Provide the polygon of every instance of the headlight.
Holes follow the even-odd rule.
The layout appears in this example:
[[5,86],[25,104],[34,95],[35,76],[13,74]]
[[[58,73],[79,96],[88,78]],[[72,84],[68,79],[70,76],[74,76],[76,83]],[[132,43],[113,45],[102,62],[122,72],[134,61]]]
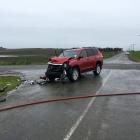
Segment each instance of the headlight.
[[68,66],[69,65],[65,62],[63,65],[64,68],[67,68]]

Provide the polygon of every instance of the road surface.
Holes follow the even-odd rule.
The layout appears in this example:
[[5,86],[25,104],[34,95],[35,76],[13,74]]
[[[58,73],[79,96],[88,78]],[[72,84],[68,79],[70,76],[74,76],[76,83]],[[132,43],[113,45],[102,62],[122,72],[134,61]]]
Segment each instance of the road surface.
[[[43,104],[25,107],[2,112],[0,112],[0,140],[68,140],[134,140],[140,140],[140,95],[135,96],[108,97],[98,98],[84,99],[72,101],[64,101],[55,103]],[[128,60],[126,55],[121,54],[110,59],[105,61],[105,67],[99,77],[94,77],[92,72],[87,73],[83,75],[80,81],[73,83],[67,81],[63,84],[58,82],[42,86],[36,85],[23,84],[17,89],[9,93],[7,99],[6,103],[1,103],[0,106],[13,103],[34,99],[50,99],[64,97],[69,97],[83,95],[87,95],[92,93],[101,94],[132,92],[140,92],[140,71],[134,67],[131,70],[131,67],[135,64],[139,66],[140,65]],[[6,71],[13,70],[13,72],[23,73],[26,79],[33,80],[37,79],[45,70],[45,66],[23,66],[19,67],[15,66],[11,67],[8,66],[4,67],[0,67],[1,73]],[[126,69],[119,66],[118,65],[116,69],[110,65],[116,65],[120,64],[124,65],[131,64],[129,70],[126,66]]]

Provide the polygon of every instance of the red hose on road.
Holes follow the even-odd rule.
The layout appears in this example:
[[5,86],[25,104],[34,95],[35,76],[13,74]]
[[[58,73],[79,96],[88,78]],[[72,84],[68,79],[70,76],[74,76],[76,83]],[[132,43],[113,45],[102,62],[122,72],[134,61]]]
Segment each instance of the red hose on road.
[[119,96],[134,95],[140,95],[140,92],[135,92],[137,93],[126,93],[110,94],[97,94],[99,95],[94,94],[83,96],[68,97],[66,98],[50,99],[48,99],[50,100],[46,99],[32,100],[24,102],[17,103],[8,105],[4,105],[0,107],[0,112],[13,109],[16,108],[17,108],[33,105],[46,103],[57,102],[71,100],[83,99],[95,97],[102,97],[111,96],[109,97],[113,96],[111,97],[115,96]]

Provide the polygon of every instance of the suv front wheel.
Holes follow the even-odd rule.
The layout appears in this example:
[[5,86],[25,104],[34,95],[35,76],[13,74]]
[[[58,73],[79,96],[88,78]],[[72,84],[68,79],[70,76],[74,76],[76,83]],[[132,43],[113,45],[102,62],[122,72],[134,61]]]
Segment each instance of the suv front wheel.
[[80,73],[78,69],[76,68],[72,68],[70,71],[70,72],[68,76],[69,80],[73,82],[78,80],[80,76]]
[[50,82],[54,82],[55,80],[55,78],[53,77],[48,77],[49,81]]
[[95,69],[94,74],[96,76],[100,75],[101,71],[101,64],[97,64]]

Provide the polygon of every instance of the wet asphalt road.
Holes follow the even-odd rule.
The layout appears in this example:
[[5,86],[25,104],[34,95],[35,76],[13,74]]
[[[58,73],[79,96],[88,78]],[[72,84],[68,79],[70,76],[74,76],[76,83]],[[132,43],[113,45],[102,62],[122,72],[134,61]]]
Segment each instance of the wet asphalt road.
[[[68,140],[134,140],[140,140],[140,96],[139,95],[135,96],[128,96],[114,97],[96,98],[72,101],[64,101],[57,103],[53,103],[37,105],[21,108],[16,109],[3,112],[0,112],[0,140]],[[128,59],[123,53],[105,61],[106,69],[104,69],[99,77],[94,77],[92,72],[87,73],[83,75],[81,80],[77,82],[73,83],[67,81],[63,84],[58,82],[42,86],[36,85],[23,84],[16,90],[8,94],[7,101],[4,103],[0,104],[0,106],[7,104],[33,99],[41,99],[45,98],[50,99],[55,98],[76,96],[83,95],[87,95],[91,93],[104,94],[112,93],[135,92],[140,92],[140,71],[134,68],[132,69],[122,69],[119,65],[116,70],[111,68],[111,65],[120,64],[132,65],[137,64],[130,61]],[[23,73],[26,79],[33,80],[38,79],[39,75],[44,73],[45,66],[30,66],[12,67],[6,66],[8,67],[0,67],[1,73],[5,69]],[[107,66],[107,65],[110,65],[109,70]]]

